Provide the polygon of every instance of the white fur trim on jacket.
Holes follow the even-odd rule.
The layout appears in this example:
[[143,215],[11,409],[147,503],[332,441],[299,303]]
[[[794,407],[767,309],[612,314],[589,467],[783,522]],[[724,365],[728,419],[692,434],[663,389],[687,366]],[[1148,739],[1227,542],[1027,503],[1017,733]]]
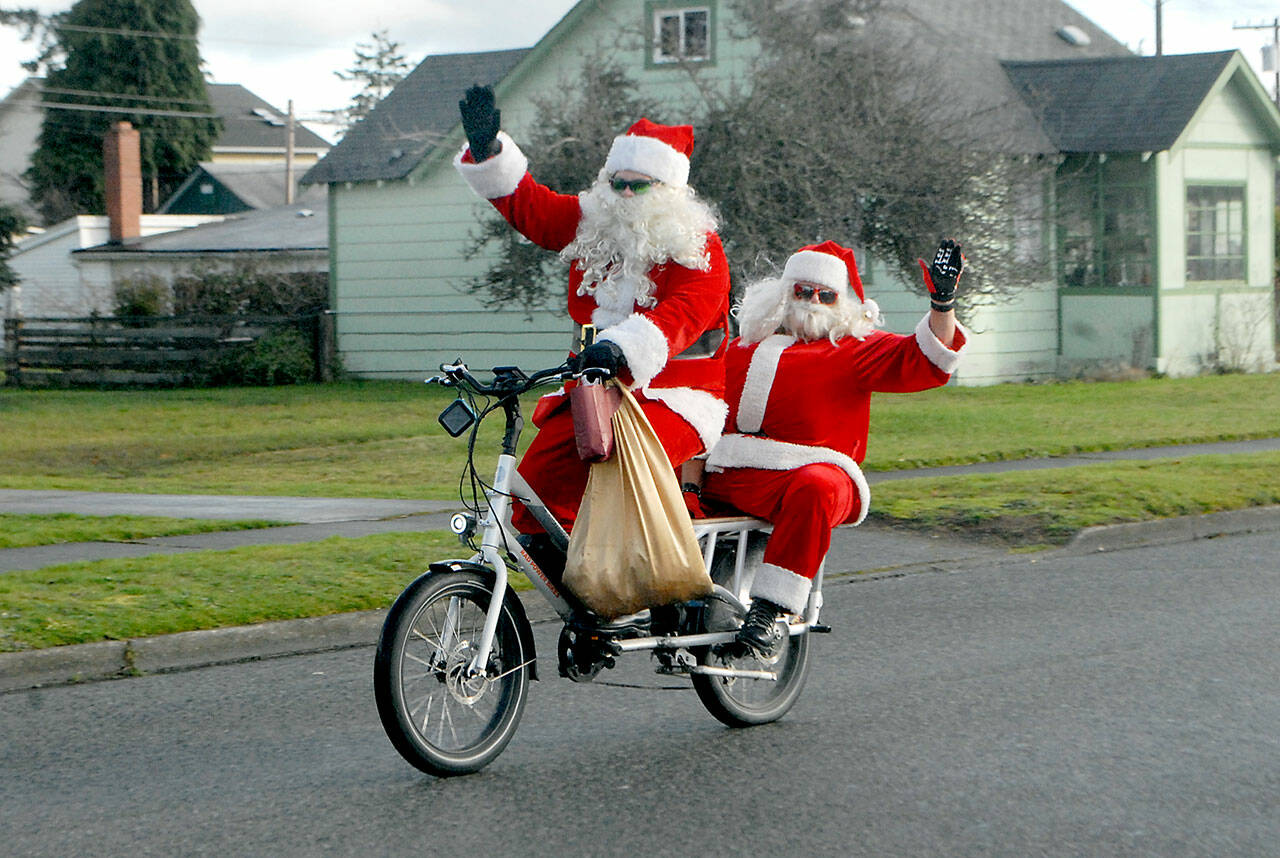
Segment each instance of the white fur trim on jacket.
[[456,169],[476,194],[485,199],[497,199],[513,193],[528,169],[528,159],[515,143],[505,132],[499,131],[497,137],[503,146],[499,153],[480,163],[464,163],[462,159],[467,150],[466,144],[455,157],[453,162]]
[[704,450],[710,451],[720,437],[727,417],[728,407],[724,401],[704,391],[686,387],[675,388],[644,388],[642,394],[650,399],[660,401],[691,425],[697,432],[703,444]]
[[669,186],[679,187],[687,184],[690,168],[690,161],[684,154],[657,138],[640,135],[627,135],[615,137],[604,166],[606,176],[621,171],[631,171],[649,176]]
[[860,503],[858,517],[852,524],[860,524],[868,514],[870,498],[869,486],[857,462],[844,453],[824,447],[794,444],[765,437],[739,434],[725,434],[717,443],[707,460],[706,470],[716,472],[735,467],[790,471],[806,465],[822,463],[834,464],[849,474],[858,491]]
[[967,342],[957,350],[950,349],[941,342],[932,331],[929,324],[930,316],[927,314],[916,327],[915,332],[916,341],[923,354],[937,367],[947,374],[953,373],[958,366],[966,348],[969,334],[968,330],[957,322],[957,328]]
[[845,295],[850,287],[848,268],[843,260],[830,254],[805,249],[792,255],[785,264],[782,279],[791,283],[800,282],[809,282],[826,286]]
[[665,366],[669,357],[669,342],[660,328],[648,318],[638,313],[633,313],[621,322],[600,332],[598,339],[612,342],[620,347],[633,378],[633,387],[644,388]]
[[803,615],[807,607],[808,599],[812,584],[811,580],[788,569],[769,563],[761,563],[757,569],[750,590],[751,599],[762,598],[782,607],[792,613]]
[[755,433],[760,431],[781,355],[784,350],[796,342],[796,337],[778,334],[768,337],[759,344],[751,358],[745,378],[736,416],[736,430],[747,433]]

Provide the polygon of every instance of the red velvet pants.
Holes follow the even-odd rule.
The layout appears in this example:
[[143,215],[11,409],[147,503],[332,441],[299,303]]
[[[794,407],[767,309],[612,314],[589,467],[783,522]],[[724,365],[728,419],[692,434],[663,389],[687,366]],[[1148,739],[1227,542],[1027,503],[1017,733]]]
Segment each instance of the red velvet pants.
[[819,463],[788,470],[734,468],[706,475],[702,495],[704,500],[733,507],[745,514],[769,521],[774,527],[762,561],[812,581],[830,546],[832,529],[838,524],[856,517],[860,504],[858,493],[850,476],[837,465]]
[[[541,422],[537,435],[522,459],[517,469],[538,496],[567,530],[571,529],[585,490],[589,468],[577,455],[571,412],[566,399]],[[702,441],[692,426],[663,403],[637,398],[642,410],[650,422],[674,469],[703,451]],[[522,533],[540,533],[544,529],[522,505],[516,504],[513,510],[513,525]]]

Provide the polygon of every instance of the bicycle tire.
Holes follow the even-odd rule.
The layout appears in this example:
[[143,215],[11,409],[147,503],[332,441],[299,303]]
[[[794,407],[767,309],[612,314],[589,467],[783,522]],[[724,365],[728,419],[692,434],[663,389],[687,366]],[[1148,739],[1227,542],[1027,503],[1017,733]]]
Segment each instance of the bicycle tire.
[[514,734],[526,704],[532,654],[525,651],[516,613],[504,603],[485,673],[477,677],[467,677],[465,667],[472,659],[493,591],[484,576],[472,571],[424,574],[407,587],[388,612],[377,646],[374,664],[374,691],[380,720],[391,743],[404,759],[422,771],[441,777],[472,773],[486,766],[504,750]]

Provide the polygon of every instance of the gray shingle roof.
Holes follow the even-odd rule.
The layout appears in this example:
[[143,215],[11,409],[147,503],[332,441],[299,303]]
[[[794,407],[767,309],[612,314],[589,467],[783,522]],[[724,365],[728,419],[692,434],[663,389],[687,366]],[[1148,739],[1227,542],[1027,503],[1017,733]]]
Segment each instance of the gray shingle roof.
[[458,103],[468,87],[477,83],[492,84],[501,80],[531,49],[526,48],[501,51],[429,56],[389,93],[367,117],[351,129],[337,146],[302,178],[304,184],[403,178],[436,146],[442,137],[458,124]]
[[1177,140],[1233,55],[1231,51],[1155,57],[1126,57],[1030,62],[1003,62],[1008,78],[1038,118],[1042,128],[1059,152],[1123,152],[1167,150]]
[[145,237],[124,245],[104,245],[81,250],[74,253],[196,253],[207,254],[237,252],[300,251],[326,251],[328,246],[328,208],[323,206],[312,210],[298,204],[245,212],[228,216],[222,221]]
[[[193,186],[213,178],[251,209],[263,209],[281,205],[285,198],[286,173],[283,161],[262,162],[233,161],[229,162],[202,162],[157,212],[163,214]],[[326,206],[326,187],[309,186],[301,189],[294,197],[296,204],[314,208]],[[302,171],[295,167],[295,177]]]
[[[273,106],[239,84],[207,84],[207,90],[211,106],[223,121],[223,130],[215,144],[215,149],[264,148],[276,148],[283,152],[286,146],[285,123],[288,114]],[[326,151],[331,147],[329,143],[302,125],[295,123],[295,148]],[[254,110],[262,111],[264,115],[255,113]]]

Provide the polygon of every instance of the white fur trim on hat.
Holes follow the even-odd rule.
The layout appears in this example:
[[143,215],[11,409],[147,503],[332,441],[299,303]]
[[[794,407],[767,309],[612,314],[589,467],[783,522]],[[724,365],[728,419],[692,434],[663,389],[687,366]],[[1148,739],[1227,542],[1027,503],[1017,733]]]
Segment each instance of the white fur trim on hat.
[[705,452],[711,450],[721,436],[729,408],[724,401],[705,391],[687,387],[667,388],[657,388],[647,387],[640,392],[648,399],[660,401],[692,426],[701,438]]
[[465,144],[462,149],[455,157],[453,162],[456,169],[476,194],[485,199],[495,199],[513,194],[528,169],[528,159],[515,143],[505,132],[499,131],[497,137],[502,145],[501,152],[480,163],[465,163],[462,159],[468,148]]
[[706,471],[716,472],[734,467],[789,471],[810,464],[826,463],[836,465],[849,474],[859,493],[860,507],[855,524],[860,524],[868,514],[870,498],[869,486],[858,464],[849,456],[836,450],[814,445],[800,445],[759,436],[726,433],[717,443],[707,460]]
[[850,288],[848,268],[843,260],[831,254],[808,250],[801,250],[789,257],[784,267],[782,279],[791,283],[800,282],[809,282],[826,286],[843,294]]
[[643,388],[666,366],[670,353],[670,346],[665,334],[653,321],[639,313],[634,313],[617,324],[600,332],[598,339],[613,342],[621,348],[636,388]]
[[654,137],[627,134],[619,136],[614,139],[604,167],[607,176],[620,171],[631,171],[649,176],[667,185],[680,187],[687,184],[690,170],[690,161],[682,152]]
[[967,346],[969,332],[957,322],[957,331],[963,341],[959,349],[948,348],[934,334],[929,324],[930,316],[926,315],[916,326],[915,335],[918,346],[931,363],[947,374],[953,373],[958,366]]
[[778,334],[767,337],[757,347],[749,363],[739,401],[736,417],[737,431],[748,433],[759,432],[762,425],[769,395],[771,391],[782,352],[796,342],[796,337]]
[[804,615],[813,581],[797,573],[774,564],[761,563],[757,569],[750,590],[751,599],[761,598],[770,601],[792,613]]

